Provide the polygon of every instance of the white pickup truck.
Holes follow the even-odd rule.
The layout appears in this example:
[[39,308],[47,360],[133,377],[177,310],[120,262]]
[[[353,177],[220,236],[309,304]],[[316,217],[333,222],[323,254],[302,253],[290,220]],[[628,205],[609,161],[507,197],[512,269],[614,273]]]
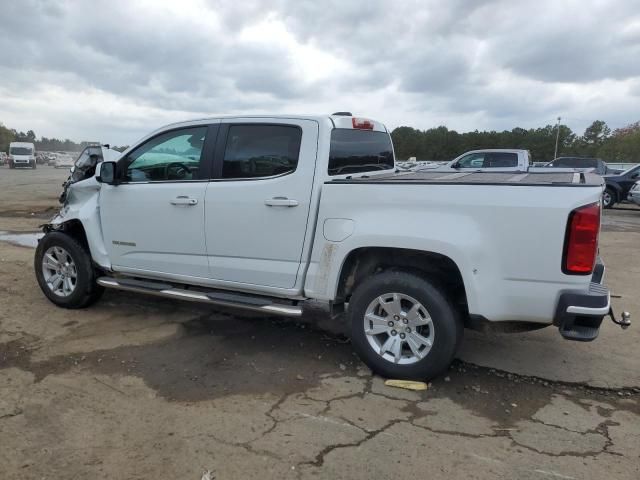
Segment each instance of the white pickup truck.
[[323,116],[261,116],[213,118],[169,125],[140,140],[117,160],[100,162],[95,175],[69,185],[62,211],[43,227],[46,234],[35,252],[35,272],[42,291],[53,303],[66,308],[84,308],[99,298],[105,287],[295,317],[302,315],[305,300],[327,301],[334,312],[346,311],[353,347],[374,372],[393,378],[430,378],[447,369],[461,340],[464,327],[537,328],[554,324],[565,338],[584,341],[596,338],[603,318],[610,312],[610,295],[603,283],[604,266],[597,256],[603,180],[589,173],[555,173],[397,172],[389,130],[376,121],[338,114]]

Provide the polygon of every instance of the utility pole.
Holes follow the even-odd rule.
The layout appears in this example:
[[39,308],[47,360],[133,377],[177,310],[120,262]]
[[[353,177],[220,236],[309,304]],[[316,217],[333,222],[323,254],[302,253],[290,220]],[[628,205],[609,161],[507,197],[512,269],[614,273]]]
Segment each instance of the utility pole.
[[555,146],[554,159],[557,158],[558,150],[559,137],[559,133],[561,117],[560,116],[556,118],[558,122],[557,125],[557,132]]

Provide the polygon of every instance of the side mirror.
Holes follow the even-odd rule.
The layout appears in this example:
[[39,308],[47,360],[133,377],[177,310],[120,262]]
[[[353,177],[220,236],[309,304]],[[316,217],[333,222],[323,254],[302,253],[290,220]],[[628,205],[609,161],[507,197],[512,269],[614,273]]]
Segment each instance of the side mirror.
[[636,172],[632,174],[631,177],[633,179],[635,179],[639,177],[640,175],[640,173],[638,172]]
[[451,168],[455,169],[459,169],[460,167],[460,166],[459,162],[456,162],[451,165]]
[[112,185],[116,185],[116,162],[109,161],[105,161],[97,165],[99,169],[96,176],[96,180],[101,183]]

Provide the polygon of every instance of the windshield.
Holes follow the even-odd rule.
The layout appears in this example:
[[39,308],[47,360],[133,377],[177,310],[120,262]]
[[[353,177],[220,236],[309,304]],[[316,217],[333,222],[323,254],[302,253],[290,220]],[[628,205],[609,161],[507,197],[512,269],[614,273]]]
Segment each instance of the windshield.
[[12,155],[32,155],[33,150],[31,148],[27,147],[11,147],[9,153]]
[[640,171],[640,165],[634,165],[634,166],[626,170],[621,173],[618,174],[620,175],[626,175],[632,173],[636,171]]
[[97,164],[103,161],[102,154],[102,148],[98,147],[89,147],[82,151],[76,160],[74,165],[75,167],[72,172],[71,177],[72,182],[76,182],[90,177],[94,175]]
[[94,167],[98,162],[102,161],[102,153],[101,148],[87,148],[81,153],[75,162],[76,168],[83,168]]

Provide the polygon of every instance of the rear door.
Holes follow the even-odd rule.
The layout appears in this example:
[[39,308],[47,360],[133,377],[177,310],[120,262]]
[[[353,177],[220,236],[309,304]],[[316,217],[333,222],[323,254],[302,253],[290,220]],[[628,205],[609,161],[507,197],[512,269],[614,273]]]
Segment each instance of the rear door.
[[205,205],[205,231],[209,263],[210,278],[220,281],[280,288],[291,288],[295,285],[300,263],[308,221],[316,160],[319,125],[314,120],[280,119],[257,120],[253,119],[232,119],[221,125],[214,163],[214,178],[207,191]]

